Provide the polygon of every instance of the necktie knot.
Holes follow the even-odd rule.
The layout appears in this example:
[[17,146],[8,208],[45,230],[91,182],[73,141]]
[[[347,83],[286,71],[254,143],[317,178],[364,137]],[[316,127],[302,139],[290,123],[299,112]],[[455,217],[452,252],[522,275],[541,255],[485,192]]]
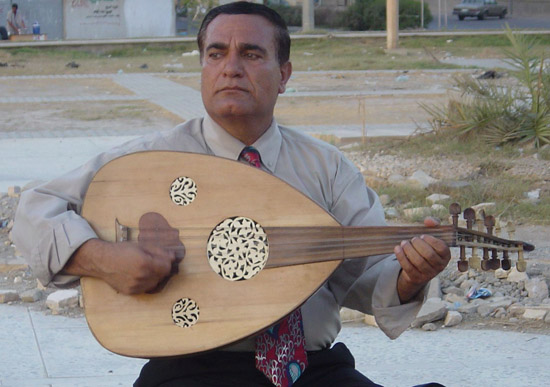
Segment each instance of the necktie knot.
[[259,153],[257,149],[251,146],[246,146],[241,152],[239,156],[239,161],[245,161],[251,165],[257,168],[261,168],[261,158]]

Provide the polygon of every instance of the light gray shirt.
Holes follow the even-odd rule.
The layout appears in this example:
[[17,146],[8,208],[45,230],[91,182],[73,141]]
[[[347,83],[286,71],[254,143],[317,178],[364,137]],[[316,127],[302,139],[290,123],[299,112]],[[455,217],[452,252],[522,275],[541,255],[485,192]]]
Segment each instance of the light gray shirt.
[[[13,229],[13,241],[28,261],[34,273],[43,284],[52,283],[60,287],[72,285],[79,278],[62,273],[62,269],[78,247],[96,235],[80,213],[87,188],[97,170],[108,161],[125,154],[147,150],[173,150],[207,154],[237,160],[244,145],[208,117],[191,120],[168,131],[154,133],[131,141],[99,155],[81,167],[39,187],[22,192]],[[297,131],[278,125],[275,121],[253,146],[260,152],[263,170],[283,180],[313,200],[332,215],[344,226],[385,226],[383,209],[376,193],[366,186],[363,177],[356,167],[333,146]],[[409,326],[421,306],[423,294],[406,304],[400,303],[396,288],[400,267],[394,255],[383,255],[343,262],[328,280],[302,307],[307,350],[317,350],[328,347],[335,339],[341,327],[339,309],[343,306],[374,315],[379,326],[390,338],[396,338]],[[252,349],[252,342],[248,340],[232,348],[242,350]]]

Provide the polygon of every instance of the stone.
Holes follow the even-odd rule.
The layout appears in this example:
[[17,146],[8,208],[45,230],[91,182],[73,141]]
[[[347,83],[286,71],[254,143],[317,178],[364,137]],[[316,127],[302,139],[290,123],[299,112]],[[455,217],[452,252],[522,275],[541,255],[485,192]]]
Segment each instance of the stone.
[[458,303],[462,305],[463,304],[467,303],[467,299],[463,296],[458,295],[453,293],[449,293],[444,296],[444,300],[450,303],[454,303],[452,304]]
[[471,207],[476,213],[479,213],[479,211],[483,210],[486,212],[489,210],[495,209],[496,207],[496,203],[492,202],[486,202],[484,203],[480,203]]
[[364,323],[369,326],[378,327],[378,325],[373,315],[367,314],[365,314],[364,319]]
[[391,199],[389,195],[387,194],[383,194],[379,196],[379,199],[382,205],[383,206],[387,206],[391,201]]
[[447,312],[447,310],[445,302],[438,298],[428,298],[420,310],[415,319],[411,325],[414,328],[420,327],[426,323],[440,320],[444,318]]
[[450,199],[450,196],[448,195],[442,194],[438,194],[434,193],[426,198],[427,203],[432,205],[437,203],[441,203],[442,202]]
[[545,309],[535,308],[531,308],[527,307],[522,317],[525,319],[536,320],[544,320],[544,319],[548,312],[549,311]]
[[507,279],[508,277],[509,271],[507,270],[503,270],[502,268],[498,268],[497,270],[496,268],[494,275],[495,273],[495,278],[500,279]]
[[528,293],[528,297],[540,301],[544,299],[549,297],[549,291],[548,286],[543,278],[538,277],[525,281],[525,289]]
[[427,188],[430,184],[437,182],[437,179],[435,179],[430,176],[423,171],[421,170],[416,170],[407,180],[407,182],[412,184],[417,185],[423,188]]
[[478,307],[477,312],[480,316],[485,317],[489,316],[492,313],[499,308],[508,308],[513,302],[513,300],[507,297],[494,297]]
[[36,279],[37,284],[37,288],[40,290],[46,290],[46,286],[45,286],[41,283],[39,279]]
[[42,290],[38,289],[30,289],[25,291],[20,295],[21,301],[31,303],[39,301],[43,297],[44,293]]
[[450,327],[458,325],[462,320],[463,318],[461,313],[457,311],[449,311],[445,317],[444,322],[444,326],[446,327]]
[[448,294],[453,294],[461,296],[464,296],[464,290],[455,286],[450,286],[442,289],[443,293]]
[[429,286],[426,297],[427,299],[432,298],[441,298],[442,296],[441,287],[441,283],[440,278],[436,276],[430,281]]
[[359,312],[348,308],[343,307],[340,311],[340,317],[342,322],[346,322],[359,321],[364,319],[364,313]]
[[66,289],[64,290],[59,290],[52,293],[47,297],[46,302],[46,306],[54,312],[59,312],[61,309],[66,308],[77,307],[79,299],[79,295],[78,290],[74,289]]
[[422,330],[427,331],[433,331],[437,330],[437,326],[435,324],[431,323],[427,323],[423,325],[422,326]]
[[397,209],[393,207],[389,207],[384,209],[384,212],[387,218],[395,218],[399,217],[399,213]]
[[430,215],[431,211],[429,207],[419,207],[415,208],[403,209],[404,216],[408,218],[421,217],[425,217]]
[[10,186],[8,189],[8,196],[13,198],[17,198],[20,196],[21,192],[21,188],[18,186]]
[[406,180],[405,179],[402,175],[398,174],[391,174],[388,179],[388,183],[394,184],[398,183],[402,183]]
[[529,277],[526,272],[522,272],[518,271],[516,267],[514,267],[509,271],[507,279],[508,281],[518,283],[524,281],[528,281]]
[[19,300],[19,296],[17,292],[14,290],[0,290],[0,304],[11,302]]
[[480,305],[481,305],[485,302],[484,301],[479,299],[476,299],[466,304],[462,304],[457,310],[458,311],[465,314],[469,314],[476,313]]
[[447,209],[444,205],[436,203],[437,204],[432,204],[430,208],[434,211],[446,211]]

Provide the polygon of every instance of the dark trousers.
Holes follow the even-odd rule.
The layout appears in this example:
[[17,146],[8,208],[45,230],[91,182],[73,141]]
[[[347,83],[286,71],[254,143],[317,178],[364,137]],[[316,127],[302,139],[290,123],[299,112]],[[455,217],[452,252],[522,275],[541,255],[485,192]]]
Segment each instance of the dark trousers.
[[[133,387],[209,387],[251,387],[262,386],[269,387],[273,386],[263,374],[255,368],[254,352],[231,352],[217,351],[191,357],[167,359],[153,359],[144,366],[138,379]],[[355,361],[352,355],[345,345],[337,342],[331,349],[308,353],[308,366],[303,374],[293,386],[297,387],[380,387],[355,369]],[[426,386],[442,386],[438,384],[430,384]]]

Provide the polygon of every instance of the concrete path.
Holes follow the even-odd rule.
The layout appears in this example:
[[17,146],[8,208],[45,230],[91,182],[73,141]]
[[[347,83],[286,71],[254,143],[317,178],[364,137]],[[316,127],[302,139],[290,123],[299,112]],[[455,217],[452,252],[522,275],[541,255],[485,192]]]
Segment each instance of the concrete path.
[[[492,387],[545,386],[550,378],[550,336],[498,331],[468,331],[456,329],[443,329],[433,332],[410,330],[394,341],[389,340],[379,329],[363,325],[345,325],[337,340],[346,343],[356,358],[357,368],[376,382],[385,386],[405,387],[432,381],[436,381],[449,387]],[[0,304],[0,387],[85,387],[130,386],[136,378],[146,360],[123,357],[109,352],[101,347],[92,336],[83,317],[77,318],[47,315],[39,311],[34,311],[29,307]]]
[[[144,133],[139,131],[126,130],[122,136],[120,132],[107,130],[75,131],[18,131],[2,132],[0,126],[0,156],[3,160],[0,172],[0,192],[6,192],[9,186],[22,185],[35,180],[48,180],[67,172],[84,163],[96,154],[120,144]],[[93,101],[145,100],[161,107],[185,120],[205,114],[200,92],[196,90],[171,80],[165,74],[147,73],[127,74],[116,74],[64,75],[0,77],[0,81],[8,79],[37,80],[52,79],[110,78],[115,83],[132,92],[131,95],[91,95],[43,96],[34,90],[31,95],[19,95],[15,97],[0,97],[0,111],[3,104],[20,103],[72,102]],[[329,134],[340,138],[357,137],[362,136],[362,127],[358,125],[309,125],[296,127],[310,134]],[[413,134],[418,128],[417,123],[408,124],[369,125],[366,136],[407,136]],[[354,91],[352,95],[425,95],[430,94],[443,95],[444,89],[438,87],[427,90],[404,90]],[[305,97],[348,96],[350,92],[319,91],[317,92],[299,92],[288,94],[281,97]]]

